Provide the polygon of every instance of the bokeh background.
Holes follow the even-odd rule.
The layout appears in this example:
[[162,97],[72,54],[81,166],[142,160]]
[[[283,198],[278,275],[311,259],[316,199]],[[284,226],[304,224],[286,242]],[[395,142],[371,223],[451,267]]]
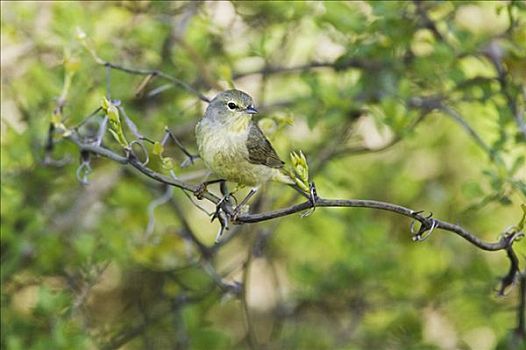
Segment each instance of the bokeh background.
[[[233,86],[254,96],[263,128],[284,160],[293,149],[304,151],[321,197],[375,199],[433,213],[435,217],[461,225],[485,241],[496,241],[505,228],[519,222],[525,197],[525,133],[521,131],[520,117],[524,118],[526,71],[526,5],[524,1],[466,2],[275,2],[168,2],[146,1],[98,2],[2,2],[1,34],[1,271],[2,292],[1,348],[8,349],[520,349],[525,343],[517,331],[520,313],[518,285],[497,298],[496,291],[509,266],[505,252],[484,252],[451,232],[436,231],[423,243],[412,242],[407,218],[370,209],[320,208],[305,219],[296,214],[272,221],[236,227],[210,257],[203,257],[186,235],[190,231],[205,245],[212,247],[219,224],[197,208],[181,190],[170,191],[128,167],[100,157],[92,157],[86,185],[78,180],[79,152],[75,145],[55,134],[53,151],[45,153],[49,127],[57,103],[65,102],[59,122],[72,128],[98,108],[107,91],[107,73],[96,57],[126,67],[159,70],[186,83],[208,97]],[[111,69],[111,98],[118,99],[143,136],[160,141],[166,125],[175,132],[190,151],[195,152],[193,128],[207,106],[194,93],[157,77],[143,85],[145,77]],[[280,184],[268,184],[251,207],[255,212],[276,209],[300,201],[292,190]],[[175,174],[189,182],[199,184],[205,173],[201,162],[184,169],[178,166],[185,156],[171,145],[164,153],[173,160]],[[515,245],[524,270],[526,247],[522,240]],[[122,155],[119,145],[107,134],[103,144]],[[168,175],[158,158],[152,155],[149,166]]]

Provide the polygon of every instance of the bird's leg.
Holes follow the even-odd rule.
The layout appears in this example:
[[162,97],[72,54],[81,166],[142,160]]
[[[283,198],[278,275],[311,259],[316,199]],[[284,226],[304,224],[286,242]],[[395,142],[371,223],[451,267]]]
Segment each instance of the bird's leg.
[[203,197],[204,192],[207,191],[207,186],[212,184],[225,182],[225,180],[221,179],[217,179],[213,180],[205,181],[204,182],[200,184],[194,192],[194,194],[198,199],[202,199]]
[[232,197],[237,204],[237,200],[233,195],[234,192],[237,191],[237,187],[233,192],[229,192],[225,180],[218,180],[220,181],[215,181],[220,183],[220,189],[221,193],[223,196],[218,202],[216,205],[216,210],[213,215],[211,221],[212,221],[217,218],[220,218],[221,211],[225,212],[222,208],[223,204],[226,203],[230,205],[232,205],[231,200]]
[[222,201],[226,201],[230,203],[231,205],[230,200],[232,197],[237,204],[237,199],[235,198],[233,194],[238,190],[238,187],[237,187],[233,190],[235,191],[229,192],[226,183],[226,181],[222,181],[221,183],[220,181],[220,189],[221,193],[224,197],[223,196]]

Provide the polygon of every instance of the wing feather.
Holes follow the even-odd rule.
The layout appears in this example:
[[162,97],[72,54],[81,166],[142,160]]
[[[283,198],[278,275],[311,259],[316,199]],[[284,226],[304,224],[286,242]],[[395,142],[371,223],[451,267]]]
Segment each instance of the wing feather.
[[260,164],[268,166],[272,168],[283,168],[284,163],[279,157],[269,141],[255,122],[251,122],[246,144],[247,146],[249,157],[249,162],[255,164]]

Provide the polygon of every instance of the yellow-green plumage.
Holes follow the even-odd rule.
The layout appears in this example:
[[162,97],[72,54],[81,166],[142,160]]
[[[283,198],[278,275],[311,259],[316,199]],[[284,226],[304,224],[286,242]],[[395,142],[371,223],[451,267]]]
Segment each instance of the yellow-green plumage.
[[292,184],[292,180],[282,172],[283,163],[261,131],[252,119],[252,115],[255,111],[252,98],[248,95],[238,90],[230,90],[219,94],[211,101],[203,118],[196,126],[196,136],[199,154],[207,167],[220,178],[234,182],[242,186],[257,186],[269,180],[274,180],[285,183]]

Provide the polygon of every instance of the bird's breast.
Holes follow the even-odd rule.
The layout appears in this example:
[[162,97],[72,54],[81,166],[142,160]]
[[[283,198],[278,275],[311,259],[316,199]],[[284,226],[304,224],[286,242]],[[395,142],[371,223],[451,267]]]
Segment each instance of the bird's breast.
[[272,174],[271,169],[265,166],[253,164],[249,162],[248,151],[246,144],[249,130],[248,123],[244,125],[242,120],[233,121],[228,125],[221,125],[211,122],[203,120],[196,126],[196,136],[199,153],[206,166],[217,175],[227,180],[244,185],[254,185],[268,180]]
[[196,131],[196,135],[200,156],[211,170],[216,171],[216,168],[226,165],[231,165],[248,158],[248,151],[246,147],[246,142],[248,135],[248,127],[243,130],[238,124],[226,125],[222,125],[210,122],[203,121],[198,124]]

